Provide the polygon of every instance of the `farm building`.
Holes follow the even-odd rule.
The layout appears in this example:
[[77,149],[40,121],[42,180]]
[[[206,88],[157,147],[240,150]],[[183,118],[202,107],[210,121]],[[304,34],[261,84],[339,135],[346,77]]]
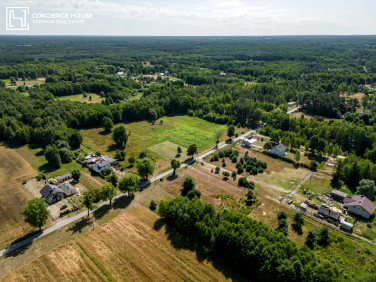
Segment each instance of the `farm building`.
[[158,73],[157,76],[160,77],[165,76],[165,73]]
[[124,72],[117,72],[117,76],[124,76]]
[[360,195],[356,195],[351,198],[348,198],[348,197],[344,200],[345,204],[345,208],[346,206],[348,208],[348,212],[355,214],[362,217],[366,219],[369,219],[374,213],[376,207],[366,196]]
[[348,194],[338,190],[334,189],[333,189],[330,194],[331,194],[332,198],[340,202],[343,202],[346,197],[348,196]]
[[318,214],[322,215],[323,217],[332,219],[338,221],[340,220],[340,213],[336,212],[333,211],[328,208],[322,207],[320,207],[318,211]]
[[90,169],[94,171],[99,174],[101,174],[105,169],[110,168],[111,168],[111,164],[107,161],[103,160],[100,160],[100,161],[90,166]]
[[56,177],[57,182],[60,183],[68,180],[72,178],[72,174],[70,173],[69,173]]
[[56,185],[48,184],[49,185],[45,185],[40,191],[41,194],[43,198],[45,198],[48,204],[51,204],[59,201],[63,199],[65,196],[64,192],[58,187]]
[[66,196],[70,196],[76,193],[76,188],[72,185],[70,183],[66,183],[62,185],[61,184],[60,188],[65,194]]
[[345,230],[350,232],[351,230],[352,232],[353,224],[350,223],[343,220],[341,220],[340,223],[340,228],[344,229]]
[[290,101],[292,102],[288,102],[288,107],[292,107],[296,105],[296,101]]
[[270,152],[272,154],[283,157],[284,156],[286,155],[287,148],[286,146],[282,144],[278,144],[278,145],[271,149]]
[[252,147],[252,144],[256,142],[258,140],[256,139],[250,139],[250,140],[246,138],[241,138],[241,143],[240,141],[241,146],[246,147]]

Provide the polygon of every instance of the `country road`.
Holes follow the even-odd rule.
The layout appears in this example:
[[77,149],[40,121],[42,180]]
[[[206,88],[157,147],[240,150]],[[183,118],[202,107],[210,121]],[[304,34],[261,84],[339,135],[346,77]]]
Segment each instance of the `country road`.
[[294,108],[289,111],[287,111],[287,115],[288,114],[292,113],[300,109],[301,107],[302,106],[298,106]]
[[[1,257],[21,247],[30,243],[39,238],[47,235],[53,232],[86,216],[87,216],[87,211],[84,211],[68,219],[59,222],[55,225],[39,232],[24,240],[12,245],[7,248],[0,251],[0,257]],[[212,149],[200,155],[196,158],[188,161],[182,164],[180,168],[183,168],[195,162],[200,160],[216,151],[225,147],[255,132],[257,130],[251,130],[246,133],[241,135],[229,142],[227,141],[217,147],[219,148]],[[157,176],[153,177],[149,180],[140,182],[138,190],[160,179],[172,174],[173,170],[171,169]],[[96,208],[89,212],[92,213],[106,205],[109,205],[109,201],[105,201]],[[120,194],[112,199],[113,203],[118,199],[124,196],[124,194]]]

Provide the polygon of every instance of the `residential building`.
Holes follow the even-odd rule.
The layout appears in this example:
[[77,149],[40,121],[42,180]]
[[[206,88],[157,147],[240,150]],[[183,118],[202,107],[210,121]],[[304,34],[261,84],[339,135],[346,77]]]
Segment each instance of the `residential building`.
[[41,194],[43,198],[45,198],[48,204],[51,204],[59,201],[63,199],[65,196],[64,192],[58,187],[56,185],[48,184],[49,185],[45,185],[40,191]]
[[76,193],[76,188],[72,185],[70,183],[66,183],[62,185],[61,184],[60,188],[64,193],[67,197],[72,195]]
[[278,144],[278,145],[271,149],[270,152],[272,154],[283,157],[284,156],[286,155],[287,148],[286,146],[282,144]]
[[374,213],[376,207],[366,196],[360,195],[356,195],[351,198],[347,198],[344,200],[345,204],[345,207],[347,207],[349,212],[362,217],[366,219],[369,219]]
[[301,211],[306,212],[308,205],[305,203],[301,203],[300,207]]
[[101,155],[101,159],[110,163],[111,164],[115,162],[116,160],[112,158],[107,155]]
[[296,101],[290,101],[292,102],[288,102],[288,107],[292,107],[296,105]]
[[94,164],[90,166],[90,169],[94,171],[99,174],[101,174],[105,169],[110,168],[111,168],[111,164],[107,161],[103,160],[101,160],[99,161]]

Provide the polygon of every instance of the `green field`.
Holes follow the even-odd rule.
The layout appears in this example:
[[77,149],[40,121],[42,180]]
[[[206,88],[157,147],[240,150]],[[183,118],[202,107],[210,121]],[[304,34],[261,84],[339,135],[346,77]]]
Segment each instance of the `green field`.
[[[65,96],[57,98],[57,99],[62,100],[67,100],[79,102],[94,103],[101,103],[102,99],[103,100],[105,99],[101,97],[97,94],[93,93],[89,93],[88,92],[87,97],[83,97],[83,94],[79,94],[75,95]],[[89,100],[89,96],[93,97],[91,98],[93,99]]]
[[[155,145],[148,148],[148,150],[152,151],[160,155],[165,158],[170,159],[177,158],[178,160],[177,154],[177,150],[179,146],[179,145],[169,141],[166,141]],[[182,151],[180,158],[182,159],[186,159],[187,153],[187,148],[180,146],[180,147]]]
[[52,178],[66,173],[71,172],[76,169],[81,169],[81,165],[74,160],[70,163],[66,164],[62,164],[61,168],[57,170],[52,169],[48,164],[44,156],[44,149],[31,145],[25,145],[15,149],[24,159],[30,163],[33,168],[43,173],[48,178]]
[[6,84],[7,87],[14,87],[26,85],[31,85],[29,84],[35,85],[39,85],[45,83],[45,78],[38,78],[34,80],[28,80],[22,81],[22,79],[18,79],[18,81],[16,81],[16,86],[10,86],[10,79],[3,79],[3,80]]
[[[182,147],[187,147],[193,143],[197,144],[199,152],[212,147],[215,145],[216,135],[221,134],[221,141],[226,139],[226,132],[227,126],[215,124],[195,117],[185,116],[177,116],[173,117],[164,117],[158,120],[153,124],[144,121],[125,124],[119,124],[115,126],[124,125],[128,133],[131,132],[125,149],[128,157],[132,155],[137,157],[140,152],[149,149],[147,148],[163,142],[168,141],[172,142]],[[114,155],[117,148],[112,139],[110,134],[104,134],[103,128],[92,128],[94,129],[81,130],[83,137],[83,145],[93,150]],[[163,124],[159,123],[163,119]]]

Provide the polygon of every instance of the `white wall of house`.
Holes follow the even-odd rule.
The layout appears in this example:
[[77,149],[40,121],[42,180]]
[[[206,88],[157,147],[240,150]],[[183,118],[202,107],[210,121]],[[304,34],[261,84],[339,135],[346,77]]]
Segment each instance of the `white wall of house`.
[[352,213],[363,217],[367,219],[371,216],[369,213],[360,206],[348,206],[348,211]]
[[286,155],[286,153],[283,154],[273,148],[273,149],[270,150],[270,153],[276,155],[281,156],[282,157]]

